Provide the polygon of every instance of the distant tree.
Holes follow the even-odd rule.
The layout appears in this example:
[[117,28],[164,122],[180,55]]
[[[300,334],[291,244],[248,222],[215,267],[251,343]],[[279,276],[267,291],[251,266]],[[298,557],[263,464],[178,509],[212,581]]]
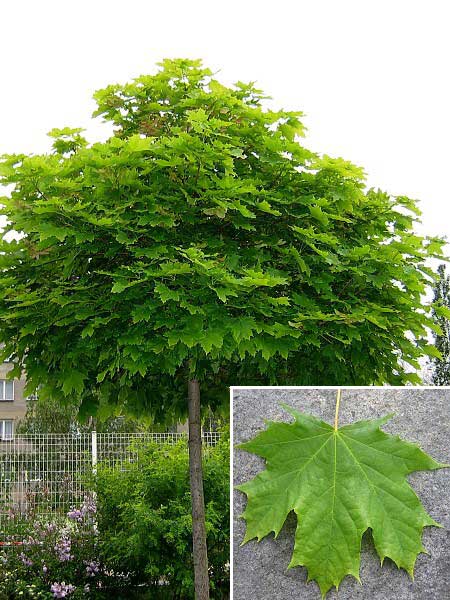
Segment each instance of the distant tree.
[[316,155],[299,144],[303,131],[300,112],[268,109],[264,95],[251,84],[221,85],[198,60],[164,60],[158,73],[140,77],[126,85],[112,85],[95,93],[98,114],[114,125],[114,134],[106,142],[89,145],[78,129],[55,129],[52,155],[8,155],[0,165],[1,181],[13,188],[10,196],[2,199],[8,220],[7,232],[21,231],[23,239],[0,245],[0,339],[19,372],[26,367],[30,386],[62,403],[72,401],[84,415],[121,411],[133,415],[148,414],[155,422],[170,423],[189,415],[194,562],[197,600],[208,598],[208,571],[201,468],[200,383],[204,410],[228,401],[228,384],[363,384],[420,382],[418,375],[405,371],[400,360],[419,368],[418,358],[431,351],[425,338],[431,310],[421,299],[433,273],[424,265],[430,256],[441,257],[442,240],[417,236],[412,229],[418,210],[413,200],[365,188],[364,171],[345,160]]
[[78,408],[72,404],[61,404],[60,400],[56,401],[46,397],[45,401],[41,401],[36,394],[27,399],[27,408],[25,416],[19,421],[15,429],[16,433],[21,434],[65,433],[68,433],[77,430],[75,426]]
[[15,428],[17,434],[35,434],[89,432],[94,430],[105,433],[120,432],[133,432],[158,431],[164,430],[164,427],[158,426],[148,421],[133,419],[126,416],[110,417],[104,420],[91,417],[81,422],[78,417],[79,409],[75,403],[63,403],[59,400],[55,400],[50,397],[40,397],[34,393],[27,401],[26,415],[20,420]]
[[434,332],[435,341],[435,345],[442,356],[432,358],[432,383],[435,385],[450,385],[450,277],[446,271],[445,265],[441,264],[438,268],[439,277],[435,283],[434,290],[433,318],[438,326],[438,330]]

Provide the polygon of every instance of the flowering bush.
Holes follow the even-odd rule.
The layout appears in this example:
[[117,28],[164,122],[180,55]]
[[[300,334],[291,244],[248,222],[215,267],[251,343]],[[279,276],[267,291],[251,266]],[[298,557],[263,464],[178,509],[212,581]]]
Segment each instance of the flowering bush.
[[[151,600],[193,599],[193,571],[191,541],[192,527],[187,443],[181,442],[173,446],[150,444],[137,448],[139,460],[124,471],[99,464],[96,478],[88,484],[96,486],[96,495],[87,495],[80,506],[72,506],[63,517],[44,518],[33,507],[25,518],[12,510],[10,514],[10,531],[0,535],[0,564],[0,600],[34,599]],[[229,445],[225,435],[217,447],[204,449],[204,482],[212,600],[223,600],[229,597]]]
[[123,580],[98,562],[98,534],[96,522],[96,504],[93,496],[86,496],[81,506],[71,509],[65,517],[48,520],[38,516],[33,523],[29,520],[22,524],[22,533],[20,541],[13,535],[5,536],[0,557],[0,600],[23,598],[51,599],[58,598],[66,598],[71,599],[104,597],[107,590],[116,584],[116,578],[123,587]]

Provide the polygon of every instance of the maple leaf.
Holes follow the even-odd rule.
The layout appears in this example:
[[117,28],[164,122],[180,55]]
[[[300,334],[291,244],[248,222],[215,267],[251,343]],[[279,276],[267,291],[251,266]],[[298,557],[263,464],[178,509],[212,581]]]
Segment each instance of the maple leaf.
[[256,537],[259,541],[273,531],[276,538],[291,510],[297,514],[297,526],[293,553],[289,567],[304,566],[308,569],[308,579],[317,581],[323,598],[334,585],[337,589],[345,575],[352,575],[359,581],[361,537],[371,527],[375,547],[382,562],[387,556],[413,577],[414,564],[419,553],[426,552],[421,541],[423,526],[440,526],[427,513],[405,477],[414,471],[442,468],[448,466],[435,461],[415,445],[383,432],[379,428],[394,415],[390,415],[377,419],[357,422],[337,429],[313,416],[298,412],[290,407],[281,405],[296,418],[294,423],[268,422],[268,428],[250,441],[237,446],[266,459],[266,468],[252,480],[236,487],[247,495],[247,506],[242,516],[246,521],[246,532],[243,544]]

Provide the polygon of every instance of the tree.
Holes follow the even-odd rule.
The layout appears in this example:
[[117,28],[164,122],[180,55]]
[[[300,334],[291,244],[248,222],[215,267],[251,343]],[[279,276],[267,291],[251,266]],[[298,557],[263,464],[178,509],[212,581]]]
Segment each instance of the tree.
[[65,433],[76,431],[76,425],[77,409],[76,405],[68,404],[62,404],[58,401],[47,397],[44,402],[35,394],[27,399],[27,407],[25,416],[21,418],[15,428],[15,432],[19,434]]
[[15,428],[16,434],[29,434],[68,433],[96,431],[105,433],[136,432],[155,431],[154,423],[128,418],[126,416],[110,417],[104,420],[91,418],[82,423],[78,418],[78,405],[74,403],[64,404],[50,397],[42,398],[35,394],[27,399],[27,408],[25,416],[20,420]]
[[189,412],[194,551],[197,598],[208,597],[207,562],[203,514],[200,441],[200,385],[202,381],[202,405],[213,409],[226,399],[228,384],[364,384],[417,382],[417,375],[404,372],[399,358],[417,367],[417,358],[431,350],[425,338],[430,308],[422,305],[421,296],[433,272],[424,265],[428,256],[441,256],[442,240],[416,236],[411,228],[419,212],[413,200],[365,189],[363,170],[342,159],[316,155],[298,143],[303,131],[300,112],[269,109],[265,96],[250,83],[224,87],[197,60],[164,60],[156,74],[140,77],[125,85],[112,85],[94,94],[98,107],[95,113],[114,125],[114,133],[106,142],[88,144],[79,129],[53,129],[53,153],[39,156],[7,155],[0,166],[3,184],[12,186],[10,197],[3,198],[10,231],[22,232],[22,239],[2,244],[0,287],[1,338],[18,371],[26,367],[30,387],[61,401],[80,402],[82,414],[122,410],[133,415],[147,413],[159,422],[172,422]]
[[433,385],[450,385],[450,284],[450,276],[447,275],[445,265],[441,264],[438,268],[439,279],[437,279],[434,288],[434,297],[433,316],[438,327],[434,334],[436,347],[442,356],[433,357],[432,362],[433,367],[432,380]]

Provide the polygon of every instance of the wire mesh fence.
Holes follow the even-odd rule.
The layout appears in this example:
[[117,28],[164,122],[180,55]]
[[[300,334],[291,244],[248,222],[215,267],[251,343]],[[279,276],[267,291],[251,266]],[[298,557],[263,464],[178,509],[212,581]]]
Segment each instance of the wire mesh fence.
[[[73,434],[30,434],[16,435],[13,439],[0,441],[0,533],[14,521],[33,518],[38,514],[64,514],[74,506],[80,505],[91,490],[87,488],[91,473],[95,473],[98,462],[124,471],[139,459],[139,447],[148,442],[173,444],[181,440],[187,440],[186,433],[101,433],[94,432]],[[203,432],[203,441],[204,445],[216,445],[221,435],[217,432]]]

